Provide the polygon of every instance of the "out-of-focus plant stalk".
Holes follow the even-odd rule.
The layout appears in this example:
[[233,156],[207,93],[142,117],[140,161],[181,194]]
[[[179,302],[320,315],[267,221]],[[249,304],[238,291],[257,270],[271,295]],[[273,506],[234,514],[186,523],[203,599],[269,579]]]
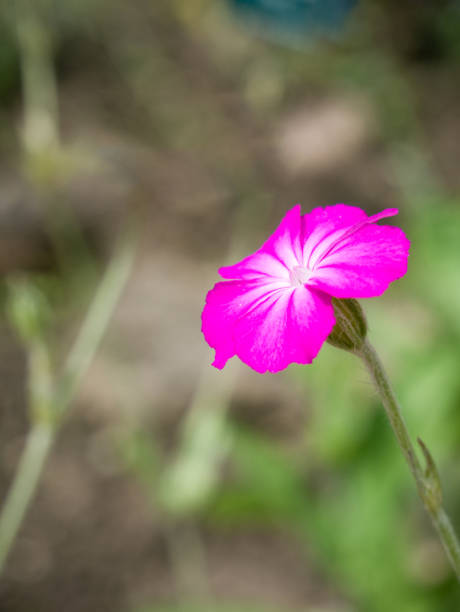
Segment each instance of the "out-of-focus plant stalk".
[[47,456],[52,444],[55,427],[52,414],[52,381],[49,354],[46,346],[41,337],[37,336],[26,341],[28,355],[29,395],[29,407],[32,424],[17,470],[16,475],[5,502],[0,518],[0,572],[2,571],[9,551],[14,541],[34,492]]
[[0,574],[3,569],[9,553],[37,487],[46,460],[53,443],[63,416],[68,409],[82,379],[87,370],[98,347],[129,275],[133,261],[135,249],[135,236],[131,230],[116,250],[91,304],[68,358],[63,372],[53,385],[48,353],[45,343],[39,338],[24,342],[28,353],[29,375],[29,395],[31,426],[17,470],[0,515]]
[[166,532],[166,543],[180,601],[189,602],[205,601],[210,604],[212,596],[208,576],[205,546],[198,527],[193,520],[179,523],[171,522]]
[[79,269],[84,270],[89,278],[94,266],[85,241],[71,208],[66,205],[63,188],[77,166],[76,161],[61,143],[59,124],[59,104],[58,89],[53,60],[53,51],[55,43],[55,36],[51,18],[52,4],[47,0],[14,0],[14,15],[19,51],[22,82],[23,114],[21,137],[24,159],[24,165],[31,189],[39,206],[63,273],[69,275],[69,271],[75,270],[75,259],[79,264]]
[[392,428],[416,483],[419,495],[438,533],[444,548],[459,581],[460,581],[460,543],[451,522],[442,505],[442,492],[439,476],[433,458],[422,441],[418,440],[425,457],[427,465],[426,470],[423,470],[412,443],[398,403],[382,364],[375,350],[368,342],[364,341],[362,347],[356,352],[362,359],[370,374],[381,399]]
[[13,483],[10,489],[0,516],[0,573],[3,571],[7,558],[33,496],[54,438],[54,429],[50,423],[37,423],[33,424],[26,441]]
[[22,131],[23,145],[27,154],[31,155],[59,148],[58,103],[57,88],[53,66],[52,55],[52,39],[49,29],[44,27],[40,11],[45,7],[44,3],[36,0],[15,0],[16,16],[16,25],[21,63],[23,99],[23,126]]
[[120,241],[104,276],[98,287],[91,306],[81,327],[80,332],[67,358],[55,392],[58,410],[64,409],[71,400],[90,364],[106,329],[115,306],[126,283],[133,264],[137,234],[137,225],[134,223],[126,229]]

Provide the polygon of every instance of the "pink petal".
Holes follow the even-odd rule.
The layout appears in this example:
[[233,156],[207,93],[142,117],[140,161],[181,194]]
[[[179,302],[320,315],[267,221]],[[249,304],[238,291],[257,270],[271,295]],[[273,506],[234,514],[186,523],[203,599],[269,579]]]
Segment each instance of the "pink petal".
[[376,215],[368,217],[364,211],[357,207],[339,204],[323,208],[320,207],[303,216],[303,233],[306,237],[303,247],[303,262],[310,269],[314,269],[320,259],[340,240],[346,237],[350,232],[355,231],[362,224],[375,222],[379,219],[398,214],[398,209],[387,209]]
[[332,245],[327,251],[322,248],[323,254],[315,261],[315,268],[310,281],[311,285],[320,289],[335,297],[342,298],[359,298],[379,296],[383,293],[391,282],[403,276],[407,270],[407,262],[410,243],[401,229],[391,226],[376,226],[372,222],[379,219],[380,215],[368,218],[369,223],[364,224],[345,233],[342,238],[333,241]]
[[216,353],[213,365],[221,370],[229,358],[233,357],[236,353],[233,329],[235,322],[249,310],[265,299],[286,289],[286,282],[270,280],[266,278],[245,281],[237,280],[217,283],[212,290],[207,293],[206,304],[202,314],[202,331],[208,344],[215,349]]
[[301,248],[300,237],[301,227],[300,204],[288,211],[277,229],[263,245],[253,254],[234,265],[220,268],[219,272],[222,277],[228,279],[251,279],[263,276],[288,279],[290,269],[301,263]]
[[263,302],[236,322],[234,330],[236,353],[242,361],[260,373],[280,371],[292,363],[308,364],[313,361],[330,332],[335,322],[331,299],[324,294],[301,287],[280,292]]
[[311,363],[329,334],[335,322],[330,298],[322,293],[310,290],[304,287],[292,288],[281,282],[230,281],[219,283],[208,293],[207,302],[202,317],[202,330],[208,343],[217,351],[213,365],[219,369],[223,368],[227,360],[236,354],[241,360],[258,372],[276,372],[285,368],[291,363]]

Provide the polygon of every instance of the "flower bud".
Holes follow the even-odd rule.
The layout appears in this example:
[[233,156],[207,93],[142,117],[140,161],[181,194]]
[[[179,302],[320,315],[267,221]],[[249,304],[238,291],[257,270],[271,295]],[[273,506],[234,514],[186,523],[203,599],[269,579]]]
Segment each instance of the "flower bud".
[[342,299],[332,298],[336,323],[327,339],[330,344],[336,347],[348,351],[355,352],[360,350],[365,340],[367,332],[367,322],[363,311],[358,301],[354,299]]

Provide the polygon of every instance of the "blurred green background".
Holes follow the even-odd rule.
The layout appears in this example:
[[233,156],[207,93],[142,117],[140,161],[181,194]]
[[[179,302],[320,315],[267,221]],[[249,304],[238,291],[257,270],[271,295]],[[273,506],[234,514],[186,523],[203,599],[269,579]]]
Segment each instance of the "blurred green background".
[[[341,201],[362,207],[370,214],[388,206],[401,209],[396,222],[412,240],[409,272],[381,298],[363,301],[373,342],[389,370],[411,432],[425,441],[439,465],[447,510],[460,531],[460,515],[460,4],[457,0],[332,2],[340,17],[294,12],[309,3],[228,2],[223,0],[4,0],[0,5],[0,261],[3,311],[10,309],[7,286],[19,275],[48,303],[42,330],[58,372],[120,234],[135,219],[138,237],[135,264],[102,345],[74,400],[0,583],[1,612],[391,612],[454,612],[460,609],[460,591],[416,493],[415,487],[364,370],[356,358],[326,345],[312,366],[293,366],[278,375],[257,375],[233,361],[220,373],[209,367],[212,356],[200,333],[200,314],[206,293],[217,280],[217,267],[257,248],[290,206],[301,201],[304,210]],[[6,316],[0,325],[1,382],[0,481],[3,499],[14,473],[28,428],[26,353]],[[290,18],[266,12],[275,5]]]

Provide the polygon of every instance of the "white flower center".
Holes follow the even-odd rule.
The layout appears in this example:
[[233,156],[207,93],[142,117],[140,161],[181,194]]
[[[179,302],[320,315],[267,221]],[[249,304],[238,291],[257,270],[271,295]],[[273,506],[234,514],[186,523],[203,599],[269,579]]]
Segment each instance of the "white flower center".
[[295,287],[299,287],[305,285],[309,280],[312,274],[312,271],[305,267],[301,266],[295,266],[290,272],[290,279],[291,285]]

